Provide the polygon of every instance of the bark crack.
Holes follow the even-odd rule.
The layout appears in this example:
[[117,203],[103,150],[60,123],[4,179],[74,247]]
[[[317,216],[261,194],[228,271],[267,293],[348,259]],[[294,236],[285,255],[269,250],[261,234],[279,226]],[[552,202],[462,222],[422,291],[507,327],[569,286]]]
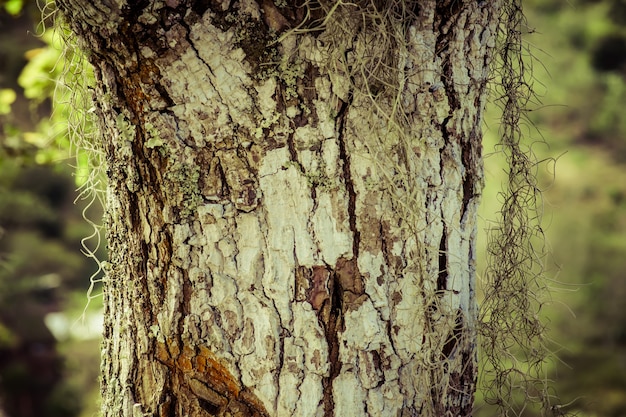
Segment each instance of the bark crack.
[[474,181],[474,163],[472,155],[472,150],[473,142],[471,139],[467,142],[462,144],[462,159],[465,170],[463,181],[463,192],[462,199],[461,220],[466,213],[471,200],[475,197],[473,179]]
[[[329,300],[327,300],[329,312],[327,320],[323,320],[326,341],[328,345],[330,366],[329,376],[323,379],[323,391],[324,417],[330,417],[334,416],[333,380],[340,374],[342,365],[339,356],[339,340],[338,333],[341,329],[344,305],[343,303],[344,293],[339,271],[333,270],[328,283]],[[349,224],[353,237],[353,257],[354,263],[358,259],[360,236],[357,226],[356,207],[356,193],[351,173],[350,159],[345,137],[347,112],[352,102],[353,93],[351,88],[346,102],[342,102],[341,106],[337,114],[338,128],[337,138],[340,158],[342,162],[342,172],[348,197],[348,210]]]
[[329,313],[327,321],[324,323],[325,337],[328,345],[330,366],[328,377],[324,378],[323,385],[324,417],[332,417],[334,414],[333,381],[340,373],[342,364],[339,358],[339,347],[338,332],[341,328],[342,316],[342,292],[337,272],[333,270],[328,284],[329,296]]
[[446,240],[447,236],[447,232],[444,224],[439,250],[439,261],[437,283],[436,289],[438,294],[440,294],[447,289],[448,272],[447,265],[447,244]]
[[444,85],[450,108],[450,116],[454,110],[461,108],[457,90],[453,82],[454,76],[452,69],[452,61],[450,58],[450,39],[453,35],[449,31],[450,27],[456,26],[456,22],[463,6],[462,2],[454,0],[447,1],[442,1],[437,5],[436,16],[439,16],[440,20],[437,26],[433,28],[434,33],[438,33],[436,41],[436,52],[441,59],[442,76],[441,80]]
[[[185,38],[194,52],[196,56],[205,66],[210,77],[207,77],[207,81],[220,98],[220,103],[228,103],[222,95],[219,88],[215,84],[212,79],[216,78],[214,73],[211,67],[208,62],[204,60],[199,51],[192,40],[190,36],[191,28],[183,21],[179,22],[185,29]],[[231,122],[230,114],[227,116]]]
[[302,174],[305,174],[305,170],[298,158],[298,154],[295,143],[294,134],[297,128],[292,120],[292,128],[290,132],[287,136],[287,147],[289,152],[290,158],[290,162],[295,165]]
[[348,97],[348,101],[342,103],[337,115],[338,125],[338,143],[340,158],[342,162],[343,176],[348,194],[348,208],[349,224],[353,237],[353,253],[354,259],[358,259],[360,237],[360,233],[357,227],[356,204],[356,194],[351,174],[350,157],[347,149],[345,136],[347,112],[352,102],[353,96],[353,92],[351,88]]
[[472,200],[480,194],[480,187],[477,183],[477,179],[480,175],[478,165],[479,167],[481,156],[481,134],[474,129],[470,134],[468,140],[462,142],[461,156],[463,164],[465,168],[463,180],[463,189],[462,204],[461,219],[463,220],[465,215]]

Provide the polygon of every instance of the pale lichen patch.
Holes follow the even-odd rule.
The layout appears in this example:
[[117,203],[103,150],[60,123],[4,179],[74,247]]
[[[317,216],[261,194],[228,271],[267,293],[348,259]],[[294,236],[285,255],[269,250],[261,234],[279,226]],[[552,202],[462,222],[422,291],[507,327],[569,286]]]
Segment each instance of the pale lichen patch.
[[327,265],[334,265],[339,258],[348,256],[353,250],[352,246],[353,240],[347,219],[347,206],[335,204],[336,201],[345,202],[345,196],[339,189],[331,191],[327,191],[319,190],[318,195],[316,208],[313,217],[313,229],[317,245],[320,249],[322,258]]
[[[268,377],[272,378],[272,374],[278,367],[278,357],[277,352],[278,346],[266,343],[266,337],[271,337],[272,341],[280,339],[278,333],[280,327],[274,309],[250,294],[244,293],[239,295],[243,313],[251,322],[251,331],[249,342],[253,348],[250,353],[240,357],[239,363],[242,381],[246,387],[255,387],[260,399],[267,405],[274,404],[277,394],[273,384],[263,380]],[[273,388],[267,389],[262,386],[269,385]],[[242,338],[241,342],[245,347],[245,342]]]
[[257,214],[253,213],[242,213],[236,217],[237,226],[236,230],[237,238],[237,252],[236,259],[238,275],[238,285],[243,288],[251,288],[259,283],[262,277],[264,265],[263,255],[265,248],[259,247],[258,242],[264,241]]
[[345,321],[345,330],[342,335],[344,344],[340,350],[340,355],[342,362],[349,363],[354,361],[353,356],[359,351],[377,350],[387,343],[386,334],[378,312],[374,307],[371,301],[367,299],[356,309],[346,311],[344,319]]
[[356,410],[365,410],[366,393],[363,389],[357,375],[355,375],[354,370],[343,370],[333,381],[333,385],[332,389],[334,402],[334,414],[338,416],[346,416],[353,415]]
[[[235,47],[233,37],[234,31],[223,32],[210,24],[197,23],[191,27],[189,38],[193,44],[194,48],[193,56],[200,59],[209,72],[210,83],[221,98],[222,102],[228,106],[231,119],[253,131],[256,126],[256,121],[250,116],[253,105],[250,93],[253,86],[244,62],[245,54],[242,49]],[[214,42],[204,42],[203,39],[214,39]]]

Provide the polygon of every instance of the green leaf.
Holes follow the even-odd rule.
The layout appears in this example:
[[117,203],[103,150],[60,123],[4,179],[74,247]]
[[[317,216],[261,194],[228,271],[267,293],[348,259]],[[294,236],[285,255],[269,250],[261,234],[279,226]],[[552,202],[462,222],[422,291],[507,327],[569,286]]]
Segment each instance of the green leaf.
[[23,0],[6,0],[8,1],[4,2],[3,1],[5,10],[10,14],[14,16],[17,16],[21,11],[23,7]]
[[15,91],[11,89],[0,89],[0,115],[9,114],[11,111],[11,104],[15,101],[16,97]]

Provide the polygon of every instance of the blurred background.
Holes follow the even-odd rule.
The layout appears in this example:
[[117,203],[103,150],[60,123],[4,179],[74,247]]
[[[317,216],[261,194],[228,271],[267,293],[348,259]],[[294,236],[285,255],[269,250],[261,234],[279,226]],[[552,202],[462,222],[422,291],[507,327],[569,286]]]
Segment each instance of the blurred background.
[[[539,129],[528,128],[529,145],[543,163],[538,165],[538,176],[543,189],[544,228],[551,253],[545,260],[551,293],[549,306],[543,311],[559,359],[546,364],[556,391],[573,414],[586,417],[626,417],[626,116],[626,0],[530,0],[524,3],[531,34],[526,38],[533,60],[534,86],[541,102],[528,114]],[[68,104],[52,102],[57,82],[66,65],[58,39],[43,31],[42,16],[35,0],[0,0],[0,417],[90,417],[98,414],[99,328],[102,301],[97,296],[87,303],[90,279],[98,269],[96,261],[83,255],[82,240],[92,235],[95,229],[83,217],[99,223],[102,209],[77,191],[84,181],[80,174],[82,158],[71,157],[67,134]],[[499,209],[497,193],[506,179],[497,147],[497,108],[491,106],[485,121],[486,186],[481,214],[481,229],[486,229]],[[107,256],[96,236],[84,243],[102,260]],[[489,407],[482,407],[478,397],[479,416],[490,416]],[[484,255],[484,233],[480,250]]]
[[[56,84],[67,66],[67,54],[62,57],[59,38],[43,28],[52,22],[43,20],[36,0],[0,1],[0,417],[59,417],[96,416],[99,407],[98,378],[100,356],[101,298],[94,298],[86,309],[91,276],[98,270],[97,262],[83,255],[81,241],[94,233],[94,229],[83,217],[99,223],[103,215],[97,204],[87,208],[90,199],[76,191],[85,180],[79,176],[81,160],[71,156],[67,136],[69,105],[63,101],[52,104],[56,89],[58,99],[68,95]],[[88,248],[95,249],[98,241],[95,237],[84,242]],[[99,259],[106,259],[106,254],[100,244]]]

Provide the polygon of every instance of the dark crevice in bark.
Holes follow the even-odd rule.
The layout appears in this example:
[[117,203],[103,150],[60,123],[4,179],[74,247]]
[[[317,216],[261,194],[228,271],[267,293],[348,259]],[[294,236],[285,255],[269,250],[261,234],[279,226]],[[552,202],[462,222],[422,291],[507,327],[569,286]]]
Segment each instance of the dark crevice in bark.
[[[455,25],[452,21],[456,19],[462,7],[462,2],[455,0],[438,2],[436,13],[436,19],[438,19],[438,24],[433,29],[437,36],[435,49],[441,60],[441,67],[442,69],[441,80],[444,86],[450,108],[450,114],[448,118],[452,115],[453,111],[460,108],[460,102],[456,88],[453,82],[454,76],[452,69],[452,60],[450,56],[449,46],[450,40],[454,35],[449,29]],[[446,123],[442,123],[443,128]]]
[[[150,0],[136,0],[138,1],[129,2],[125,4],[122,8],[122,15],[125,21],[131,23],[136,22],[141,14],[143,13],[145,8],[150,4]],[[94,4],[98,4],[95,1]]]
[[181,319],[179,323],[179,331],[182,335],[184,332],[184,318],[190,315],[192,311],[191,310],[190,303],[192,291],[192,283],[189,278],[187,269],[181,269],[182,273],[182,292],[181,307],[182,315]]
[[219,406],[201,398],[198,398],[198,403],[200,407],[210,415],[213,416],[217,416],[221,409]]
[[214,2],[210,0],[193,0],[195,1],[191,1],[191,9],[200,16],[202,16],[211,6]]
[[[165,86],[159,82],[155,82],[154,85],[155,88],[160,95],[161,98],[165,101],[167,109],[172,107],[176,104],[172,98],[169,95]],[[155,77],[159,80],[163,79],[162,78],[157,66],[155,64],[154,68],[158,71],[155,75]]]
[[324,323],[325,337],[328,345],[330,366],[329,375],[322,380],[323,390],[324,417],[334,417],[333,381],[340,374],[341,368],[341,362],[339,359],[339,346],[338,333],[341,329],[342,323],[342,291],[337,273],[332,270],[328,285],[329,289],[329,313],[327,321]]
[[[275,378],[276,386],[280,386],[280,376],[282,369],[283,371],[284,364],[285,342],[285,338],[288,332],[283,328],[281,326],[281,332],[279,336],[278,362],[278,372],[274,372]],[[277,395],[274,401],[274,409],[277,409],[279,399]],[[243,387],[244,385],[242,382],[241,384]]]
[[462,339],[464,327],[463,314],[459,309],[455,320],[455,325],[451,332],[445,341],[442,351],[442,359],[445,360],[451,357],[451,355],[455,352],[455,348],[459,343]]
[[[391,268],[393,266],[391,261],[392,255],[390,253],[387,241],[387,234],[383,225],[382,220],[379,224],[379,234],[381,245],[381,251],[386,265]],[[379,281],[379,285],[383,285],[380,283]],[[393,240],[390,241],[393,242]]]
[[290,157],[290,161],[298,168],[300,172],[304,173],[304,169],[300,163],[298,159],[298,155],[295,144],[294,136],[294,132],[296,128],[294,127],[287,137],[287,145]]
[[[129,192],[127,195],[129,204],[128,211],[130,222],[133,231],[138,231],[141,226],[140,212],[136,194]],[[129,169],[133,169],[132,165]]]
[[448,273],[447,266],[447,231],[445,225],[444,226],[442,236],[440,243],[439,252],[439,263],[438,268],[437,287],[437,293],[447,290]]
[[471,201],[479,195],[480,191],[475,189],[477,188],[477,178],[479,178],[478,166],[481,162],[481,134],[476,132],[476,127],[470,134],[468,140],[461,143],[462,147],[462,160],[465,170],[463,181],[463,192],[461,218],[462,220],[466,212]]
[[356,204],[356,194],[351,176],[350,159],[349,153],[347,149],[345,136],[347,112],[352,102],[352,90],[350,90],[347,102],[343,102],[338,112],[337,118],[338,122],[338,143],[340,158],[342,162],[343,176],[348,194],[348,212],[350,229],[353,236],[353,253],[354,259],[358,259],[360,238],[360,233],[357,227]]

